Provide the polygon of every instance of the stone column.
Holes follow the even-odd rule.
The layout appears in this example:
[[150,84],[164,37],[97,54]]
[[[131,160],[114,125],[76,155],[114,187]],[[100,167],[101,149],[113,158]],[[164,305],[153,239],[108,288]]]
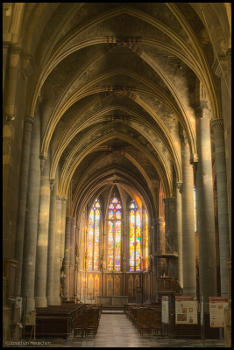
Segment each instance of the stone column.
[[70,217],[66,217],[66,221],[65,238],[65,244],[64,263],[64,295],[65,299],[69,300],[69,277],[70,259],[70,240],[71,232],[72,218]]
[[3,94],[5,90],[5,80],[7,69],[8,54],[9,50],[9,43],[7,42],[3,42],[3,67],[2,71],[3,75]]
[[13,164],[12,154],[15,135],[17,125],[19,125],[18,120],[16,120],[16,97],[18,78],[21,61],[21,49],[15,45],[11,45],[8,50],[8,55],[6,64],[7,80],[5,77],[4,106],[4,114],[2,118],[3,122],[3,169],[2,176],[3,174],[3,185],[2,189],[3,197],[3,230],[4,234],[3,241],[3,255],[7,255],[13,257],[14,252],[15,248],[11,241],[14,234],[12,231],[11,221],[8,217],[9,209],[13,206],[10,202],[8,194],[9,184],[9,179],[10,169],[12,168]]
[[216,288],[216,254],[215,235],[214,212],[213,183],[212,178],[211,146],[210,135],[210,119],[203,110],[201,113],[202,117],[196,119],[197,137],[198,160],[196,174],[197,213],[197,225],[199,241],[199,274],[200,294],[203,298],[204,304],[204,312],[208,314],[208,296],[215,296],[217,292]]
[[219,244],[220,266],[221,290],[221,296],[228,296],[228,261],[230,257],[229,250],[230,246],[229,241],[228,216],[227,186],[226,166],[225,155],[224,130],[223,123],[223,119],[219,118],[211,121],[211,125],[214,136],[215,149],[216,167],[217,191],[218,216],[219,238]]
[[61,219],[60,226],[61,224],[60,233],[60,267],[62,263],[62,262],[64,258],[65,250],[65,231],[66,221],[67,203],[67,198],[65,197],[61,197]]
[[61,246],[62,244],[62,239],[61,237],[63,233],[62,230],[62,224],[63,202],[63,198],[59,196],[56,196],[56,218],[55,239],[55,256],[54,279],[54,283],[55,289],[53,292],[54,297],[56,304],[61,304],[61,298],[60,296],[64,297],[64,282],[63,277],[61,274],[63,275],[64,271],[63,272],[64,267],[62,261],[62,257],[64,253],[63,254]]
[[176,207],[176,200],[175,196],[170,198],[164,198],[165,212],[165,225],[166,223],[165,230],[165,254],[168,255],[168,276],[174,278],[178,278],[178,263],[177,259],[178,249],[177,226]]
[[[232,213],[231,207],[232,199],[231,201],[232,187],[232,169],[231,165],[232,163],[231,159],[232,147],[232,110],[231,105],[232,107],[232,89],[231,85],[232,79],[232,55],[231,48],[226,50],[226,54],[218,57],[214,66],[215,70],[215,74],[220,78],[222,104],[223,128],[225,150],[226,170],[227,184],[228,192],[227,190],[228,211],[229,233],[229,242],[231,243],[231,237],[232,229],[231,218],[232,218],[231,211]],[[230,246],[230,255],[231,253],[231,245]]]
[[183,294],[187,295],[196,296],[196,278],[195,255],[195,243],[194,220],[194,211],[193,194],[194,180],[193,167],[190,162],[190,151],[188,142],[184,134],[181,147],[182,159],[182,174],[183,178],[182,197],[182,246],[183,250],[182,254],[183,258]]
[[[78,284],[78,274],[80,262],[79,264],[80,257],[79,246],[79,228],[77,224],[77,220],[75,217],[75,225],[76,223],[75,230],[75,251],[74,268],[74,293],[75,297],[80,299],[78,296],[79,293],[78,292],[79,285]],[[100,265],[100,269],[101,271],[101,267]]]
[[20,185],[19,202],[18,215],[17,226],[17,230],[15,250],[15,256],[18,263],[18,268],[16,278],[16,296],[21,296],[22,271],[23,257],[24,240],[25,228],[26,206],[27,202],[28,182],[30,157],[31,143],[32,132],[33,118],[31,117],[26,117],[24,125],[24,132],[22,149],[21,170],[21,178]]
[[[49,233],[48,248],[48,267],[47,290],[47,299],[48,305],[60,305],[61,301],[60,296],[60,268],[59,270],[60,258],[58,261],[59,255],[59,251],[60,245],[57,238],[57,226],[58,214],[56,211],[56,183],[55,179],[50,181],[51,186],[50,207]],[[61,208],[60,211],[61,213]]]
[[49,163],[49,159],[45,159],[44,157],[40,157],[41,173],[40,199],[39,216],[39,222],[37,244],[36,267],[35,295],[36,307],[47,307],[47,284],[47,266],[48,244],[49,215],[50,203],[50,189],[49,172],[50,168]]
[[182,227],[182,194],[181,196],[182,190],[182,183],[177,183],[176,196],[176,201],[177,217],[177,221],[176,219],[177,225],[177,234],[178,244],[177,242],[178,248],[178,279],[180,287],[183,288],[183,246]]
[[157,274],[158,278],[165,274],[167,266],[165,257],[161,257],[161,255],[165,255],[165,223],[164,216],[163,218],[162,216],[158,218],[157,223],[157,257],[158,255],[157,264]]
[[74,273],[75,253],[75,230],[76,232],[75,218],[72,218],[71,222],[70,237],[70,257],[69,264],[70,262],[69,271],[69,297],[72,301],[74,298],[74,294],[75,296],[74,289],[75,284],[74,281],[75,278]]
[[22,282],[22,294],[24,298],[26,305],[26,312],[28,312],[35,309],[34,291],[35,279],[36,248],[37,244],[38,222],[39,205],[40,183],[40,161],[39,157],[40,147],[40,122],[39,118],[36,118],[33,126],[32,135],[31,147],[30,164],[29,173],[28,196],[27,200],[25,232],[24,249],[23,271]]

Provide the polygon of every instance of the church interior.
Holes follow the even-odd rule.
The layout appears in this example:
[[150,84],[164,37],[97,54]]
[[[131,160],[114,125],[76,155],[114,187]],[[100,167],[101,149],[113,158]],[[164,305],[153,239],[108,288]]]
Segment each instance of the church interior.
[[[72,3],[66,2],[30,3],[3,3],[3,293],[3,341],[20,340],[27,336],[30,326],[34,326],[36,337],[46,331],[40,331],[52,315],[52,310],[78,310],[82,325],[83,307],[99,311],[100,323],[105,315],[102,310],[124,310],[123,314],[137,321],[137,311],[157,310],[159,334],[186,336],[197,332],[205,338],[222,338],[226,346],[231,345],[231,3],[172,3],[124,2]],[[176,322],[175,303],[183,298],[197,302],[199,319],[196,325]],[[225,301],[222,317],[222,325],[212,326],[210,300]],[[162,305],[167,299],[171,308],[174,300],[174,319],[162,320]],[[59,322],[54,315],[53,328]]]

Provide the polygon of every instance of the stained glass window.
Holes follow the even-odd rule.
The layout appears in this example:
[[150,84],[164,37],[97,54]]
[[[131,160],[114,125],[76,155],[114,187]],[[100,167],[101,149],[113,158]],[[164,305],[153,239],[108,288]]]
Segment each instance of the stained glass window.
[[140,213],[138,207],[135,202],[136,201],[132,201],[129,206],[129,260],[129,270],[132,271],[140,271],[142,267],[141,268],[142,248],[142,237],[141,218]]
[[99,270],[99,246],[100,224],[100,204],[98,200],[96,199],[94,204],[91,210],[90,211],[88,225],[87,246],[87,270],[90,271],[95,271]]
[[149,258],[148,243],[149,245],[148,238],[148,234],[149,236],[148,229],[148,216],[146,210],[144,210],[143,215],[143,224],[144,228],[143,233],[143,249],[144,263],[144,267],[143,265],[144,270],[148,270],[149,266]]
[[120,264],[121,258],[121,233],[122,225],[121,221],[122,217],[122,207],[120,201],[115,197],[114,197],[111,202],[109,206],[108,217],[108,230],[107,253],[107,270],[111,270],[120,271],[121,263]]

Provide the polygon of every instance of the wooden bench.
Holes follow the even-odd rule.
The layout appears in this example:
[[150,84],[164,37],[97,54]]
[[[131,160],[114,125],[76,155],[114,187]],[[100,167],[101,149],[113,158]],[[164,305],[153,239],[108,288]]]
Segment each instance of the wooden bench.
[[101,315],[102,307],[102,305],[89,304],[86,304],[76,321],[74,331],[74,335],[83,337],[88,335],[90,334],[95,335],[97,332]]
[[66,338],[73,335],[76,321],[84,306],[79,304],[64,304],[57,306],[49,306],[45,308],[36,308],[36,337],[62,337]]
[[144,332],[150,333],[156,335],[161,334],[161,309],[160,304],[156,304],[154,305],[140,305],[142,306],[136,305],[126,305],[124,309],[128,317],[133,323],[136,327],[142,336]]

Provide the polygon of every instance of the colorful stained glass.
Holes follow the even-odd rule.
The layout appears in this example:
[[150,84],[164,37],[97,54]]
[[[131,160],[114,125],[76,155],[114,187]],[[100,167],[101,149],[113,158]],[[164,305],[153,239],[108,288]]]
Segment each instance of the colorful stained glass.
[[144,234],[144,269],[147,270],[148,270],[149,265],[148,248],[148,216],[145,210],[144,215],[144,223],[145,227]]
[[109,206],[108,219],[108,236],[107,243],[108,241],[107,263],[107,269],[110,270],[120,271],[121,262],[121,216],[122,218],[121,206],[120,201],[115,197],[114,197],[111,202]]
[[138,270],[140,269],[140,265],[141,247],[141,223],[139,211],[136,211],[136,229],[135,233],[136,245],[136,270]]
[[118,211],[116,213],[116,218],[117,220],[121,220],[121,213],[122,212]]
[[[119,271],[120,269],[120,259],[121,251],[120,253],[121,245],[121,221],[116,221],[115,224],[115,270]],[[118,219],[117,215],[118,211],[116,214],[116,219]],[[121,219],[121,214],[119,211],[120,217]]]
[[129,270],[132,271],[137,271],[141,270],[141,265],[142,245],[141,224],[141,218],[139,210],[138,211],[137,206],[134,201],[132,201],[129,206],[130,211],[129,212]]
[[91,271],[92,270],[98,270],[99,268],[99,242],[100,220],[100,209],[96,208],[100,208],[100,204],[97,199],[94,204],[92,209],[90,210],[88,227],[87,248],[87,270]]
[[111,209],[108,214],[108,219],[110,220],[114,218],[114,213]]

